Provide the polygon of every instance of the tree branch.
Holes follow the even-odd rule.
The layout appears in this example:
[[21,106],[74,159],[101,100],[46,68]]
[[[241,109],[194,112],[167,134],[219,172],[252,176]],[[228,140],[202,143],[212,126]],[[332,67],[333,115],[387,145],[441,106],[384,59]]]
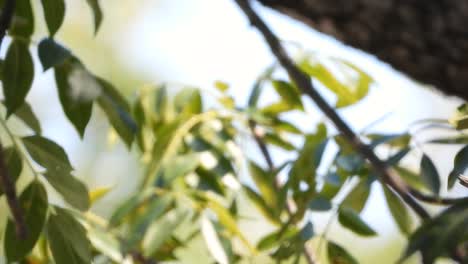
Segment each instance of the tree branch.
[[289,57],[279,40],[251,7],[249,0],[234,0],[249,19],[250,23],[260,31],[269,46],[271,51],[289,75],[291,79],[303,93],[309,96],[340,132],[361,156],[368,160],[374,169],[385,183],[398,193],[401,198],[423,219],[431,218],[428,213],[410,194],[409,188],[399,177],[396,172],[389,167],[386,163],[379,159],[370,147],[363,143],[359,137],[354,132],[316,90],[313,86],[310,77],[302,72],[298,68]]
[[15,223],[16,227],[16,234],[19,239],[25,239],[27,235],[27,228],[25,224],[24,219],[23,213],[17,197],[15,185],[12,181],[8,171],[5,163],[5,159],[2,145],[0,143],[0,186],[3,190],[9,207]]
[[0,48],[6,33],[6,32],[10,26],[14,13],[16,4],[16,0],[6,0],[4,4],[0,18]]

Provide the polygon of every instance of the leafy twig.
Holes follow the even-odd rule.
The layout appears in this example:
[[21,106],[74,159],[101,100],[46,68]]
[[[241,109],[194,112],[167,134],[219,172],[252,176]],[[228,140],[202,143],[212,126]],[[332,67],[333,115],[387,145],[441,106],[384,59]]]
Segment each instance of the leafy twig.
[[374,153],[372,149],[363,142],[349,126],[324,99],[315,88],[312,83],[310,77],[303,73],[294,63],[288,55],[278,39],[252,8],[249,0],[234,0],[249,19],[250,23],[260,31],[269,46],[271,51],[278,60],[282,66],[287,72],[292,80],[302,92],[311,98],[319,108],[328,118],[353,147],[359,153],[370,162],[376,172],[381,176],[381,180],[397,192],[402,199],[423,219],[431,218],[428,213],[410,194],[409,188],[400,178],[397,173],[393,170]]
[[[254,139],[258,146],[268,166],[270,171],[274,171],[275,169],[273,161],[270,153],[267,146],[260,135],[256,132],[256,124],[253,120],[249,120],[249,127],[254,138]],[[315,253],[308,248],[304,242],[303,249],[303,253],[305,257],[308,264],[318,264],[318,261],[316,260]],[[293,215],[292,214],[292,205],[286,201],[286,210],[289,216]],[[276,179],[275,186],[278,192],[282,188],[280,183],[278,179]]]

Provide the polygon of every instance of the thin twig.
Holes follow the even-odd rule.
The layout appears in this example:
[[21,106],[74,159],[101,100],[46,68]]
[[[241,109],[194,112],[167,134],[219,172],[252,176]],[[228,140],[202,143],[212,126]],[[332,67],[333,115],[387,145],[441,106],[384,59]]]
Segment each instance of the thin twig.
[[324,99],[314,87],[309,76],[303,73],[294,63],[288,55],[278,39],[263,21],[252,8],[249,0],[235,0],[235,1],[248,18],[251,24],[259,30],[265,39],[269,46],[271,51],[278,60],[282,66],[287,72],[292,80],[303,93],[309,96],[353,147],[359,153],[370,162],[376,172],[381,176],[381,180],[397,192],[402,198],[422,219],[427,219],[431,217],[428,213],[410,194],[408,187],[390,167],[384,162],[378,158],[371,148],[362,142],[360,138],[355,133],[348,125]]
[[454,198],[437,197],[429,195],[424,194],[417,190],[410,187],[410,191],[411,195],[420,201],[433,204],[440,205],[451,205],[459,203],[468,203],[468,197]]
[[10,26],[14,13],[16,4],[16,0],[6,0],[4,4],[0,18],[0,46],[1,48],[2,41],[6,34],[6,32]]
[[[262,138],[262,136],[258,134],[256,129],[257,125],[253,120],[249,120],[249,127],[256,143],[258,146],[268,166],[270,171],[274,171],[275,169],[273,161],[270,153],[267,146]],[[319,263],[315,256],[315,252],[314,252],[304,244],[302,250],[308,264],[317,264]],[[293,213],[292,206],[287,200],[286,205],[286,210],[289,216],[291,217]],[[276,178],[275,183],[275,187],[278,192],[282,187],[280,182],[278,178]]]

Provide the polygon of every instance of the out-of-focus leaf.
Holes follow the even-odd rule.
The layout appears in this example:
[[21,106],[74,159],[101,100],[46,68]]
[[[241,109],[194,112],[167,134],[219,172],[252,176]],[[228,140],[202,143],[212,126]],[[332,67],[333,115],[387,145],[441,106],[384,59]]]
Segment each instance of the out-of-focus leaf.
[[[3,153],[4,157],[4,161],[6,166],[9,173],[10,178],[13,183],[16,183],[22,171],[23,166],[22,159],[16,148],[12,147],[11,147],[4,149]],[[4,194],[2,186],[0,184],[0,196]]]
[[378,234],[363,221],[360,217],[358,213],[357,213],[352,209],[344,207],[343,207],[339,209],[339,214],[338,219],[341,225],[346,228],[361,236],[374,236]]
[[45,189],[40,182],[34,181],[22,193],[19,198],[19,202],[24,214],[24,220],[27,227],[27,238],[23,240],[17,238],[15,230],[16,224],[10,220],[8,222],[5,233],[4,246],[6,258],[11,262],[19,261],[32,251],[43,229],[46,218],[48,206],[47,194]]
[[272,133],[266,133],[264,136],[264,141],[268,143],[276,146],[288,151],[292,151],[295,150],[295,146],[291,143],[289,142],[285,139],[280,136],[280,135]]
[[277,193],[275,187],[275,175],[264,170],[253,162],[249,162],[249,169],[251,176],[260,192],[263,199],[266,203],[271,209],[276,209],[278,204],[278,200]]
[[110,187],[101,187],[91,190],[89,193],[89,197],[90,205],[92,205],[102,198],[112,190],[112,188]]
[[428,142],[428,143],[439,144],[450,144],[457,145],[455,144],[463,145],[467,145],[468,143],[468,135],[464,134],[461,134],[463,135],[459,135],[450,137],[445,137],[433,139],[429,141]]
[[396,194],[385,186],[383,186],[385,196],[388,207],[399,229],[402,233],[406,235],[410,235],[412,230],[412,218],[403,202]]
[[206,245],[207,243],[207,248],[211,255],[218,263],[223,264],[229,264],[228,257],[222,245],[216,230],[212,222],[205,216],[201,218],[201,231],[203,235]]
[[119,205],[110,218],[109,222],[109,226],[113,227],[118,225],[121,224],[124,219],[132,212],[144,201],[150,197],[153,193],[149,191],[142,191],[144,192],[139,192],[133,195],[120,205]]
[[24,102],[15,112],[15,116],[21,120],[30,128],[37,134],[41,134],[42,132],[40,123],[33,111],[30,105],[26,102]]
[[45,38],[39,43],[38,48],[38,55],[44,71],[46,71],[51,68],[62,65],[67,60],[72,57],[72,53],[67,49],[58,43],[54,40],[50,38]]
[[393,147],[404,148],[408,147],[409,144],[412,136],[407,133],[402,133],[404,134],[391,134],[387,135],[383,134],[370,134],[366,136],[371,139],[370,147],[372,147],[373,148],[383,144]]
[[301,95],[299,89],[292,84],[285,81],[279,80],[273,80],[272,83],[273,86],[276,91],[282,99],[282,101],[286,103],[291,106],[292,106],[292,108],[300,110],[304,110],[304,108],[301,99]]
[[166,182],[170,182],[175,179],[186,175],[194,171],[198,167],[200,160],[199,154],[195,153],[177,156],[172,159],[166,164],[164,166],[164,178]]
[[47,26],[51,37],[53,37],[62,25],[65,15],[65,4],[64,0],[41,0]]
[[[336,78],[334,74],[327,69],[326,66],[320,63],[312,63],[307,59],[300,61],[299,66],[303,71],[319,81],[327,88],[334,93],[335,93],[338,99],[336,105],[337,108],[344,107],[354,104],[358,102],[367,95],[372,79],[368,75],[361,71],[358,72],[358,80],[353,82],[348,82],[346,85]],[[355,65],[352,69],[356,70]],[[350,67],[350,64],[346,65]]]
[[129,148],[133,141],[135,135],[137,131],[137,125],[133,119],[130,112],[130,107],[125,99],[111,84],[106,81],[102,79],[98,78],[98,81],[101,86],[102,92],[97,101],[102,110],[105,112],[109,121],[115,130],[126,144]]
[[10,44],[5,59],[3,70],[3,88],[5,99],[5,105],[7,109],[7,116],[9,116],[15,112],[25,101],[25,99],[32,85],[34,77],[34,66],[32,58],[28,48],[28,44],[20,40],[14,40]]
[[207,204],[208,208],[210,208],[217,216],[219,223],[225,228],[232,234],[237,236],[244,244],[250,251],[255,252],[255,249],[245,237],[239,229],[235,220],[235,219],[227,209],[213,199],[210,199]]
[[358,264],[359,262],[345,249],[339,245],[333,242],[329,241],[327,247],[328,259],[330,263],[331,264]]
[[103,13],[100,6],[100,0],[87,0],[88,5],[89,5],[92,10],[94,18],[94,29],[96,35],[98,31],[102,22],[103,17]]
[[362,177],[359,182],[353,189],[346,197],[342,203],[342,206],[347,207],[352,209],[356,212],[360,213],[363,209],[370,195],[372,180],[367,177]]
[[294,226],[290,226],[290,227],[284,230],[282,229],[278,231],[275,231],[263,237],[257,244],[257,248],[262,251],[270,249],[280,245],[282,241],[285,241],[291,239],[299,234],[299,230]]
[[448,187],[451,188],[453,187],[456,181],[459,177],[460,175],[464,175],[466,171],[468,168],[468,146],[465,146],[459,151],[455,157],[454,162],[454,166],[450,174],[449,173],[448,183]]
[[294,162],[290,172],[290,181],[293,185],[293,186],[297,187],[300,181],[303,180],[309,184],[311,188],[314,188],[315,182],[316,170],[320,164],[327,142],[327,130],[324,124],[319,124],[316,133],[312,134],[306,135],[305,142],[302,148],[299,153],[298,159]]
[[280,222],[279,220],[276,216],[274,212],[266,203],[260,195],[250,188],[246,186],[243,186],[243,189],[252,203],[255,205],[262,215],[272,223],[279,226]]
[[33,34],[34,30],[34,19],[32,7],[30,0],[16,0],[15,13],[9,31],[9,35],[23,37],[21,38],[29,39],[32,34]]
[[331,209],[332,207],[331,201],[326,198],[322,196],[319,195],[315,197],[309,202],[309,209],[310,209],[314,211],[327,211]]
[[228,88],[230,88],[228,83],[221,81],[216,81],[214,84],[215,88],[221,92],[224,93],[230,89]]
[[147,231],[143,238],[142,244],[143,252],[145,256],[149,257],[156,253],[159,248],[168,240],[175,230],[185,219],[187,215],[186,211],[176,209],[169,212],[161,219],[153,223],[149,226]]
[[[465,243],[466,244],[468,233],[468,207],[468,203],[459,203],[450,207],[434,218],[423,223],[411,236],[407,247],[402,259],[403,260],[410,256],[417,251],[420,251],[425,262],[430,263],[435,263],[436,259],[440,257],[450,256],[453,252]],[[468,260],[466,254],[460,262],[465,264]]]
[[410,148],[404,148],[393,155],[387,160],[387,164],[390,166],[394,166],[398,164],[411,150]]
[[100,86],[91,74],[87,73],[83,66],[77,62],[69,62],[55,67],[55,79],[58,90],[60,100],[64,113],[76,129],[81,137],[83,137],[87,125],[90,119],[92,110],[92,104],[94,99],[99,96],[100,90]]
[[453,116],[449,121],[456,129],[461,130],[468,128],[468,104],[465,103],[458,107],[457,110]]
[[122,263],[124,259],[120,249],[120,244],[118,240],[114,236],[108,232],[95,228],[89,228],[87,234],[90,241],[93,247],[116,263]]
[[439,174],[435,166],[432,161],[427,155],[423,155],[422,159],[421,160],[421,175],[422,179],[426,185],[434,194],[438,195],[440,191],[440,184],[441,186]]
[[341,189],[342,183],[339,176],[335,173],[328,173],[325,177],[323,186],[321,192],[320,190],[320,195],[326,198],[327,199],[332,199],[339,191]]
[[191,115],[196,114],[200,114],[203,109],[202,97],[199,90],[194,88],[185,88],[177,94],[174,99],[174,105],[175,109],[178,113]]
[[304,225],[300,232],[300,236],[303,241],[305,242],[311,239],[314,235],[314,230],[312,222],[308,221],[306,225]]
[[272,124],[270,125],[274,128],[273,129],[279,132],[285,132],[293,134],[297,134],[301,135],[302,133],[302,131],[297,127],[293,124],[284,120],[282,120],[278,118],[274,119]]
[[68,212],[65,209],[54,207],[55,214],[50,215],[47,224],[47,237],[52,255],[56,263],[83,264],[91,263],[91,245],[86,235],[86,231],[82,225]]
[[282,113],[290,111],[295,109],[293,106],[283,101],[279,101],[281,102],[276,102],[262,108],[261,107],[261,112],[266,115],[276,116]]
[[425,183],[424,183],[419,175],[413,171],[404,167],[396,166],[394,168],[405,182],[412,187],[419,190],[427,189]]

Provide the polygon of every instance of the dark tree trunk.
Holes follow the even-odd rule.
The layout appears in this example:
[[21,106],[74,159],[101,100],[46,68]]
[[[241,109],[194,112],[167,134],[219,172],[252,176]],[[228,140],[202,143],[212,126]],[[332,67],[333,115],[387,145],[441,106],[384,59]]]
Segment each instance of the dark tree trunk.
[[457,96],[468,102],[468,0],[257,0],[263,4],[301,21],[321,32],[331,35],[346,44],[375,55],[380,59],[390,64],[396,69],[421,82],[433,85],[445,94]]

